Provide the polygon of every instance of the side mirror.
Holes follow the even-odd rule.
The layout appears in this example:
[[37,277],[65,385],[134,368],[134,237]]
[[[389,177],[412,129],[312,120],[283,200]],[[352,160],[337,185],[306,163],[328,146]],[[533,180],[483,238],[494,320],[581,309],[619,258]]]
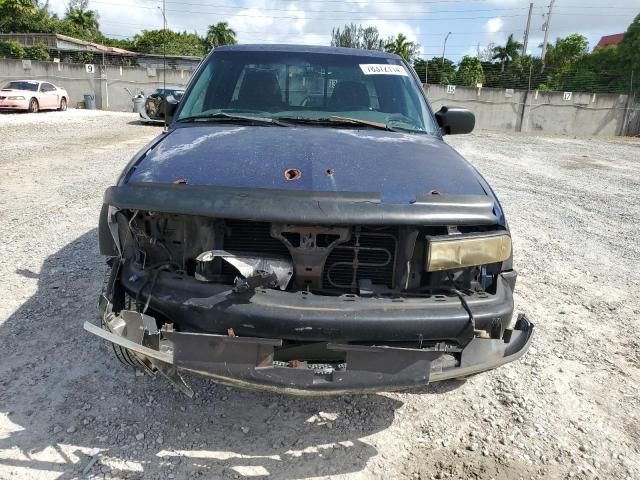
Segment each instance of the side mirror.
[[171,94],[166,96],[162,104],[164,116],[167,124],[171,122],[179,104],[179,100],[178,100]]
[[473,131],[475,124],[475,117],[473,113],[467,109],[455,107],[451,108],[444,106],[435,114],[436,120],[441,129],[443,134],[465,134]]

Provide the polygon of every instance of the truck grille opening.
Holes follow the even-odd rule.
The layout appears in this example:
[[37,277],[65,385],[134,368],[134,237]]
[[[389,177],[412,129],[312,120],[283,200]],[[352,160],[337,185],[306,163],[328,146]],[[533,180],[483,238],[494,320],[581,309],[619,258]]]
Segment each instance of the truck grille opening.
[[[359,280],[370,280],[372,284],[393,288],[393,283],[398,237],[396,228],[368,229],[353,227],[350,241],[336,245],[328,256],[322,274],[322,289],[344,292],[357,292]],[[232,252],[251,253],[260,253],[288,257],[290,254],[284,242],[271,236],[271,224],[266,222],[226,220],[225,227],[224,249]],[[337,239],[338,235],[324,234],[317,234],[317,247],[327,247]],[[296,233],[286,233],[282,235],[296,248],[300,243],[300,235]],[[232,273],[233,267],[224,264],[223,273]]]
[[[383,292],[395,288],[396,259],[400,235],[399,227],[371,226],[304,226],[276,224],[255,221],[223,219],[215,220],[206,218],[164,214],[134,213],[129,220],[123,214],[118,217],[120,231],[133,232],[135,238],[128,241],[129,249],[125,256],[133,259],[141,265],[158,265],[163,262],[178,265],[189,276],[196,276],[196,258],[205,251],[222,250],[239,256],[262,257],[276,261],[281,259],[289,262],[293,277],[285,285],[288,290],[310,290],[331,295],[369,291]],[[233,284],[237,277],[244,277],[233,263],[219,259],[207,267],[205,276],[201,271],[199,281]]]
[[376,285],[382,285],[392,288],[395,268],[395,262],[397,247],[397,233],[390,229],[383,232],[353,231],[351,240],[347,242],[336,246],[327,258],[323,272],[323,287],[357,292],[359,280],[369,280]]
[[286,257],[290,257],[289,251],[283,242],[271,236],[270,232],[271,228],[271,224],[266,222],[255,222],[247,221],[225,220],[224,249],[228,251],[246,253],[250,252],[268,254]]

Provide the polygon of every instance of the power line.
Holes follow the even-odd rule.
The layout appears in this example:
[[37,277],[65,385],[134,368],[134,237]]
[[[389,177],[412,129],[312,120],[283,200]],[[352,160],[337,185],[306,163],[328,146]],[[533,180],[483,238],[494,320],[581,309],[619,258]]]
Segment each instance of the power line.
[[626,10],[637,11],[637,8],[633,7],[629,7],[607,6],[606,7],[600,6],[593,6],[571,5],[562,5],[555,8],[564,9],[601,9],[606,11],[611,10]]
[[[380,15],[375,17],[365,18],[356,18],[350,17],[346,18],[304,17],[288,15],[260,15],[238,14],[233,14],[234,17],[262,18],[279,19],[329,20],[346,21],[377,21],[381,20],[398,21],[423,21],[461,20],[482,19],[488,19],[495,18],[495,16],[448,17],[432,18],[400,17],[392,18]],[[157,8],[137,5],[107,2],[99,0],[94,0],[94,3],[134,8],[155,10]],[[167,12],[201,14],[216,15],[221,16],[219,12],[181,10],[173,10],[167,9]],[[523,14],[517,14],[515,15],[501,15],[500,18],[508,18],[523,17],[527,15]],[[326,10],[321,13],[326,13]],[[351,13],[349,12],[341,12],[344,13]]]
[[[196,2],[167,1],[166,4],[172,4],[198,6],[203,6],[213,8],[219,8],[235,10],[244,10],[253,9],[261,11],[272,11],[291,12],[290,8],[253,7],[228,5],[212,4]],[[479,12],[510,11],[515,11],[526,10],[527,7],[513,7],[509,8],[488,8],[484,9],[444,10],[412,11],[411,13],[420,14],[443,13],[456,13]],[[353,9],[329,10],[325,9],[319,10],[309,10],[305,8],[305,13],[361,13]],[[93,3],[111,3],[105,0],[100,1],[96,1]],[[142,6],[140,8],[151,8]]]
[[[105,25],[120,26],[122,25],[143,28],[158,28],[159,25],[132,23],[116,21],[112,22],[108,21],[101,21],[100,23]],[[482,35],[487,33],[486,31],[480,30],[478,31],[452,32],[452,35],[459,36],[465,36]],[[263,35],[268,32],[263,31],[265,30],[254,31],[234,29],[235,33],[250,34],[259,34]],[[420,37],[441,37],[443,33],[418,33],[413,36]],[[126,38],[132,37],[134,35],[127,35],[103,32],[105,35]],[[490,33],[513,33],[509,30],[497,30]],[[330,32],[325,35],[329,36]]]
[[[378,21],[382,20],[393,21],[439,21],[489,19],[495,18],[495,15],[489,16],[471,16],[457,17],[447,16],[435,18],[418,18],[414,16],[408,17],[388,17],[383,14],[370,13],[375,17],[355,17],[351,16],[342,18],[312,17],[306,16],[302,17],[298,15],[268,15],[233,13],[232,17],[257,18],[307,20],[330,20],[354,22],[367,21]],[[168,9],[167,12],[182,13],[203,14],[220,16],[231,14],[226,13],[198,10]],[[111,2],[104,0],[94,0],[94,3],[115,6],[119,6],[142,9],[156,9],[151,6],[135,5]],[[626,14],[575,13],[571,13],[563,14],[558,15],[587,16],[614,16],[612,17],[622,16],[626,17]],[[314,10],[310,12],[322,13],[368,14],[364,12],[338,11],[323,10],[319,11]],[[453,11],[415,12],[416,14],[463,13],[466,11]],[[500,15],[500,18],[514,18],[528,16],[525,14],[514,14],[510,15]],[[259,8],[255,10],[262,11],[267,11],[272,10],[283,11],[280,9]],[[238,7],[221,7],[219,8],[240,8]],[[305,10],[300,13],[306,13],[309,11]],[[243,10],[250,10],[248,7]]]
[[[405,1],[397,0],[393,0],[389,1],[376,1],[375,4],[394,4],[427,5],[445,3],[463,3],[463,4],[487,2],[491,0],[429,0],[425,1],[417,0],[409,0]],[[322,3],[320,4],[332,3],[345,4],[344,0],[304,0],[305,3]],[[353,4],[367,6],[371,5],[370,0],[364,0],[360,1],[356,0],[352,0],[348,3]],[[294,2],[294,0],[284,0],[282,1]],[[255,7],[246,6],[242,8],[253,8]],[[210,4],[204,3],[201,5],[208,5]]]

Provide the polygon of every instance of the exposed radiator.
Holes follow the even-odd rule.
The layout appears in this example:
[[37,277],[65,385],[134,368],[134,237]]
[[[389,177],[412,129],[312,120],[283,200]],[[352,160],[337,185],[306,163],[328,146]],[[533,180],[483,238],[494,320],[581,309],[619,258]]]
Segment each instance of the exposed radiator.
[[[398,240],[396,228],[370,229],[359,229],[352,226],[351,239],[334,247],[327,259],[322,274],[322,288],[350,292],[358,291],[358,280],[370,280],[373,284],[393,287],[396,253]],[[271,224],[264,222],[259,222],[228,220],[225,224],[224,249],[231,252],[259,253],[290,257],[289,251],[283,242],[271,236]],[[323,234],[317,237],[318,247],[330,244],[334,238]],[[287,234],[288,241],[298,246],[299,242],[293,235]],[[231,267],[225,266],[224,271]]]
[[336,246],[327,259],[323,273],[323,287],[344,290],[357,291],[359,280],[370,280],[373,284],[386,286],[392,289],[397,245],[397,235],[395,231],[386,230],[382,232],[361,231],[361,232],[353,231],[351,241]]

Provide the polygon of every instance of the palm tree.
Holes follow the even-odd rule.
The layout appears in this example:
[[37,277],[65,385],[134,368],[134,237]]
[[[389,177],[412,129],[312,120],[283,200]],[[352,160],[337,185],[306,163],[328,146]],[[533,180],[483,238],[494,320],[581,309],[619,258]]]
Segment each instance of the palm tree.
[[68,6],[65,16],[65,19],[72,25],[82,34],[92,39],[99,33],[98,13],[96,11],[88,9],[88,0],[79,0],[77,1],[71,1]]
[[205,41],[209,50],[219,46],[237,43],[235,31],[229,27],[227,22],[218,22],[216,25],[209,25]]
[[492,51],[493,53],[492,60],[499,60],[501,64],[501,72],[504,72],[505,66],[520,55],[520,51],[524,45],[514,39],[512,34],[510,34],[504,47],[500,46],[494,47]]
[[385,45],[385,50],[390,53],[394,53],[400,56],[409,62],[415,54],[416,48],[416,44],[407,40],[407,37],[400,32],[396,38]]

